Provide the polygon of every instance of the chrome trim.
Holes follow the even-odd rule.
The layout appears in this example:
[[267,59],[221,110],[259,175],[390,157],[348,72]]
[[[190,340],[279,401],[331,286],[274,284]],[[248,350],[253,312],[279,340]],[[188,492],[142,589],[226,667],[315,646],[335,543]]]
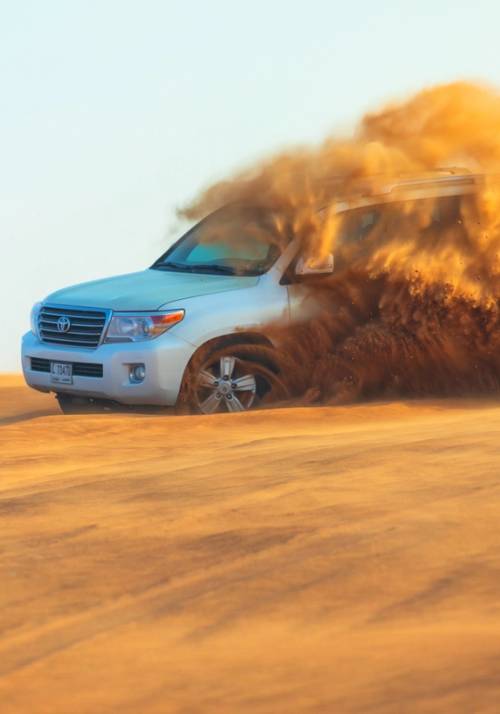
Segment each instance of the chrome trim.
[[[96,337],[100,337],[102,330],[91,332],[79,331],[75,330],[70,333],[74,335],[86,336],[95,338]],[[64,335],[65,333],[61,333],[60,331],[45,327],[42,327],[45,333],[52,333],[55,335]],[[71,326],[73,326],[73,322]]]

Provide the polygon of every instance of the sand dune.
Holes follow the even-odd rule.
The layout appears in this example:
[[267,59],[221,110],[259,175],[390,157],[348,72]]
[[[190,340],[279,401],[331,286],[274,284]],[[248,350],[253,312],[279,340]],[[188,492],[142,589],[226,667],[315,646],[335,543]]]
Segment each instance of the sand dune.
[[336,408],[296,409],[206,418],[138,415],[59,416],[51,398],[27,391],[15,377],[0,380],[1,495],[0,612],[0,697],[2,714],[101,714],[362,712],[497,712],[500,698],[500,446],[500,406],[493,402],[413,402]]

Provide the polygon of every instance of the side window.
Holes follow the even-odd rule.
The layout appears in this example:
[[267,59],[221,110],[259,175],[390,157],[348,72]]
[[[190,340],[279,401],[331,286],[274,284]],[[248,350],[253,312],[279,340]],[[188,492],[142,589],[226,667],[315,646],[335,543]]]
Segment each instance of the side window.
[[361,241],[368,237],[379,221],[380,215],[380,210],[376,207],[371,207],[366,209],[357,209],[346,212],[342,220],[337,238],[338,244],[349,244]]
[[447,226],[457,222],[460,220],[460,196],[452,196],[450,197],[443,197],[436,200],[433,207],[431,226],[437,228]]
[[451,197],[427,198],[407,202],[403,201],[391,202],[381,205],[347,211],[342,219],[337,239],[337,245],[349,245],[365,240],[372,235],[377,226],[381,227],[383,217],[384,231],[384,236],[389,238],[405,229],[406,222],[410,222],[419,231],[422,236],[435,235],[454,224],[460,222],[460,196],[452,196]]
[[[461,200],[460,196],[447,196],[432,198],[421,198],[401,204],[395,203],[392,212],[392,223],[389,228],[389,235],[403,230],[412,234],[418,233],[421,239],[434,240],[443,232],[460,222],[460,206]],[[400,216],[398,220],[398,211]]]

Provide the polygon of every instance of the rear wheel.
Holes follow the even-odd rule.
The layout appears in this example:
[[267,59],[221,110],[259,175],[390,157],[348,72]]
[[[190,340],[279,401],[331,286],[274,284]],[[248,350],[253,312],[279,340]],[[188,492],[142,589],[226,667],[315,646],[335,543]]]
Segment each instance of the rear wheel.
[[194,413],[209,414],[224,412],[242,412],[286,398],[286,391],[280,379],[272,359],[272,349],[258,345],[232,345],[205,355],[201,354],[196,357],[188,368],[181,393],[180,406]]

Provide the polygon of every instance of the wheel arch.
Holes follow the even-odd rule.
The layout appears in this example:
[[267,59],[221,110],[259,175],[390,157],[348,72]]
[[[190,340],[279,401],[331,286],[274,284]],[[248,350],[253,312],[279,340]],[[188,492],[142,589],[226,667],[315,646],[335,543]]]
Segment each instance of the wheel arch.
[[274,348],[274,345],[270,338],[262,333],[256,331],[242,330],[219,336],[206,341],[195,350],[195,353],[203,349],[210,353],[232,345],[259,345]]
[[186,383],[192,370],[196,368],[196,364],[201,362],[224,349],[231,346],[249,349],[255,348],[252,357],[260,364],[276,374],[280,372],[277,360],[273,359],[273,353],[275,346],[272,341],[268,337],[261,333],[252,331],[239,331],[216,337],[206,341],[196,348],[185,368],[183,375],[178,401],[178,406],[183,400]]

